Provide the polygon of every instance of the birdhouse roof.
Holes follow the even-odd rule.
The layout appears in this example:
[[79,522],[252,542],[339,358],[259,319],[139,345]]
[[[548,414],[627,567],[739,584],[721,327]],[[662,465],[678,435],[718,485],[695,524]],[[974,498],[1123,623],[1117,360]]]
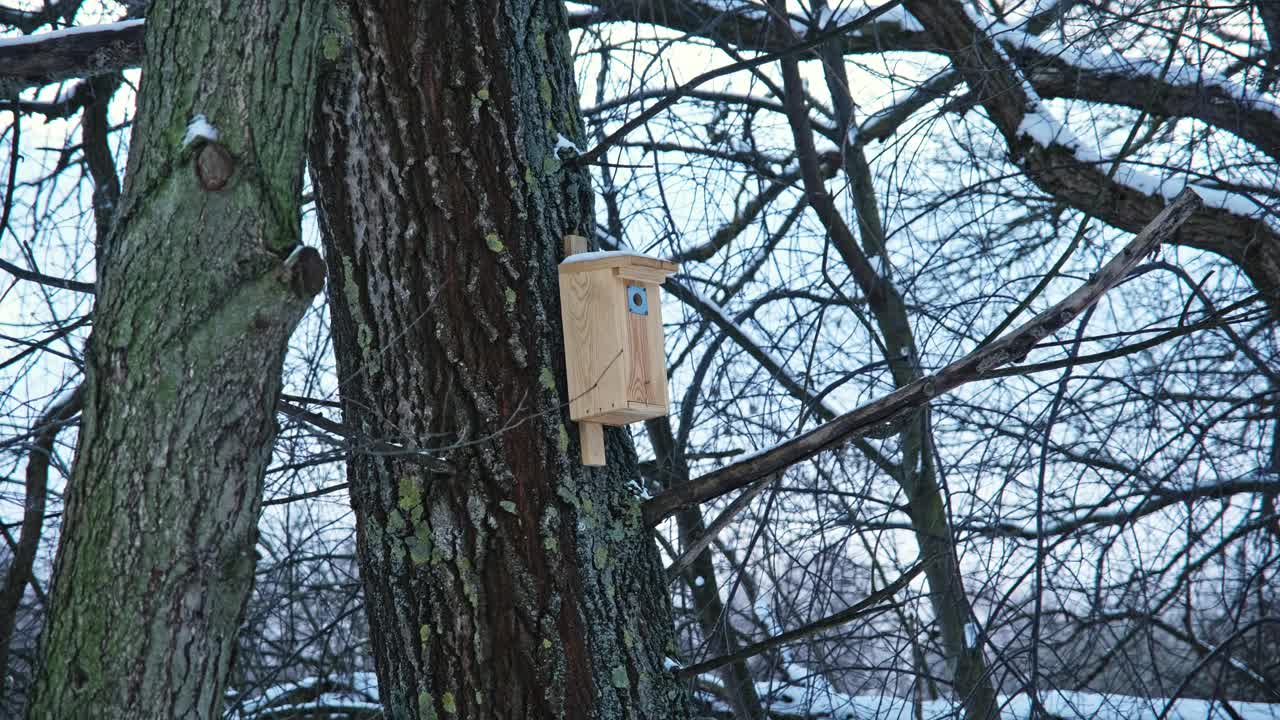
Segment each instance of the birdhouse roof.
[[643,269],[653,272],[665,274],[675,273],[680,269],[678,264],[630,251],[598,251],[594,252],[578,253],[565,258],[559,265],[561,273],[594,271],[611,268],[630,268]]

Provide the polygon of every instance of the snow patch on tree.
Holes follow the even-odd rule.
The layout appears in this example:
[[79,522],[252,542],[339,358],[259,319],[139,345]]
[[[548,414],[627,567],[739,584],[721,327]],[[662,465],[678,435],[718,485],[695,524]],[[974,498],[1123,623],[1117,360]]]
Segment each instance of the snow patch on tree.
[[571,152],[577,155],[581,155],[582,151],[577,145],[562,134],[557,133],[557,141],[552,151],[558,155],[562,150]]
[[186,132],[182,141],[182,147],[185,148],[198,140],[209,142],[218,140],[219,136],[219,132],[215,126],[209,122],[204,114],[195,114],[188,123]]

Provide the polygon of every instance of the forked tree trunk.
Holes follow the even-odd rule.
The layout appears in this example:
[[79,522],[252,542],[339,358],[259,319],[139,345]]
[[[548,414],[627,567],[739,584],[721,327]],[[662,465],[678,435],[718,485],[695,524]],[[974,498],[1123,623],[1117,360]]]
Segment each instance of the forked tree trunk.
[[[214,19],[206,2],[154,2],[150,9],[142,85],[124,193],[113,231],[98,252],[98,282],[92,335],[87,348],[83,419],[53,581],[52,600],[28,715],[33,718],[220,718],[223,688],[253,576],[262,479],[276,430],[274,411],[287,339],[323,280],[323,266],[316,251],[299,251],[299,191],[319,19],[311,4],[286,0],[223,1]],[[198,112],[218,128],[218,141],[183,143],[189,120]]]
[[638,478],[633,451],[624,431],[606,432],[610,466],[592,470],[579,465],[575,427],[567,418],[556,270],[565,233],[589,235],[593,222],[588,173],[564,164],[554,150],[558,137],[583,138],[564,9],[560,0],[404,1],[358,3],[349,22],[355,57],[335,68],[323,92],[311,158],[329,264],[334,343],[346,422],[369,436],[436,451],[453,467],[452,475],[435,474],[412,455],[358,455],[349,463],[352,502],[357,518],[359,556],[382,701],[393,718],[679,718],[685,715],[683,692],[663,662],[672,644],[672,620],[660,566],[631,484]]

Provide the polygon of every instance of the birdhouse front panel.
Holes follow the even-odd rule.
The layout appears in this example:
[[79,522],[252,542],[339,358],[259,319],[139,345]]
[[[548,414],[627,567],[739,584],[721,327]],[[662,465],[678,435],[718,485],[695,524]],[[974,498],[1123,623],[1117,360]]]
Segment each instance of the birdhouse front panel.
[[627,401],[640,406],[662,411],[657,414],[665,414],[667,402],[663,329],[659,291],[656,285],[628,280],[625,291],[628,301],[626,320],[628,340],[628,368]]
[[629,253],[586,253],[570,257],[560,267],[560,289],[571,419],[610,425],[622,425],[668,414],[668,406],[660,290],[658,286],[677,266],[671,263]]
[[624,322],[622,302],[616,279],[610,270],[560,273],[561,310],[565,341],[566,365],[570,403],[570,417],[574,420],[590,418],[626,408],[627,360],[628,339]]

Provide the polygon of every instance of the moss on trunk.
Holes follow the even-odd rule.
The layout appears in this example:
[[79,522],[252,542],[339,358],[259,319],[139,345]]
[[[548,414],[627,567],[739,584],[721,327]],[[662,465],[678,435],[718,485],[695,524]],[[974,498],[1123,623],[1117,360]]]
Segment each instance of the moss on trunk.
[[[115,718],[209,718],[221,716],[222,692],[245,602],[252,586],[262,479],[276,430],[274,411],[287,339],[318,288],[322,265],[315,250],[297,253],[300,170],[311,103],[318,18],[309,3],[263,0],[223,3],[215,20],[202,3],[158,1],[151,6],[142,86],[122,204],[99,255],[94,330],[87,346],[83,420],[54,575],[52,602],[29,713],[32,718],[110,717]],[[192,115],[201,114],[217,128],[217,137],[184,141]],[[227,175],[220,190],[207,189],[194,168],[201,165]]]
[[588,175],[567,165],[554,151],[558,135],[582,141],[564,7],[558,0],[454,0],[434,3],[372,2],[355,7],[349,23],[354,56],[335,68],[323,93],[311,157],[328,256],[334,340],[346,421],[366,434],[418,448],[433,448],[455,468],[451,475],[433,474],[410,456],[360,456],[349,464],[360,560],[381,693],[390,718],[679,718],[685,715],[683,693],[662,660],[673,640],[669,604],[655,550],[629,483],[637,477],[634,454],[625,431],[608,431],[610,466],[589,470],[578,463],[574,429],[567,416],[556,272],[564,233],[591,235],[592,213]]

